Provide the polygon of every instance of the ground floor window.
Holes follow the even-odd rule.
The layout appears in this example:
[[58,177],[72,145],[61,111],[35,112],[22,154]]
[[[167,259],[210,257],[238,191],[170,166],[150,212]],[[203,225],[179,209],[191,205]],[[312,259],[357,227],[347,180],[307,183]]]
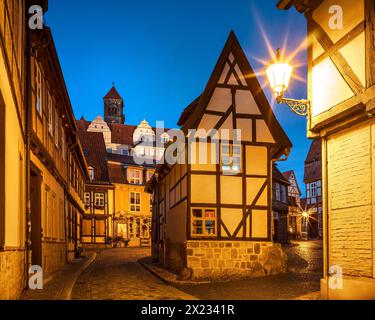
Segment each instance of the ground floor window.
[[193,208],[191,214],[191,237],[212,237],[216,236],[217,232],[217,224],[216,209],[210,208]]

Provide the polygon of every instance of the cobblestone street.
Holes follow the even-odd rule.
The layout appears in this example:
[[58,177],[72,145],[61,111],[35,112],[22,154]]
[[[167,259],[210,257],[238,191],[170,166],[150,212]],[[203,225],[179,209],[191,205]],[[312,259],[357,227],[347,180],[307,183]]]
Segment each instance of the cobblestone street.
[[129,248],[119,249],[104,250],[98,253],[95,262],[80,276],[73,289],[72,300],[176,300],[194,299],[194,297],[166,284],[154,276],[142,267],[136,260],[150,255],[150,249]]
[[[300,260],[295,261],[295,255],[302,257],[305,261],[299,272],[289,272],[285,274],[269,277],[227,282],[222,282],[192,286],[185,285],[176,287],[181,290],[193,295],[200,299],[208,300],[212,299],[227,300],[274,300],[295,299],[310,293],[320,290],[320,280],[322,276],[322,245],[320,241],[306,241],[304,242],[298,242],[298,245],[284,248],[291,263],[298,265]],[[298,266],[292,266],[297,269]]]
[[[150,255],[150,249],[133,248],[104,250],[97,254],[95,262],[80,276],[73,289],[72,299],[81,300],[125,300],[129,299],[138,300],[150,300],[191,299],[195,297],[202,299],[230,299],[247,300],[268,299],[272,300],[279,299],[293,299],[319,290],[319,283],[322,272],[322,264],[321,259],[322,249],[321,242],[315,241],[300,242],[296,245],[284,248],[293,267],[297,270],[299,264],[303,263],[298,272],[290,272],[286,274],[270,277],[228,282],[221,282],[198,285],[180,285],[172,286],[163,282],[144,269],[136,260]],[[305,260],[295,259],[299,256]]]

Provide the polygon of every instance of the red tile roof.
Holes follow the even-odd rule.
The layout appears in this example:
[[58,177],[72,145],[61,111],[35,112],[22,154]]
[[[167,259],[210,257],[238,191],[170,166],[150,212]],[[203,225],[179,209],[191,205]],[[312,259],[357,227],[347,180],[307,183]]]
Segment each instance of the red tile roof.
[[287,171],[282,173],[285,178],[289,180],[290,176],[295,173],[294,172],[293,170],[289,170],[291,171]]
[[[107,166],[106,161],[106,148],[104,140],[103,134],[99,132],[87,132],[86,130],[82,130],[79,125],[78,133],[82,146],[83,151],[87,161],[89,167],[93,167],[95,171],[94,170],[95,181],[100,182],[109,182],[109,178]],[[84,122],[80,121],[80,125],[84,125]]]
[[104,97],[104,99],[122,99],[122,98],[114,86],[109,90],[109,91]]
[[112,123],[107,125],[111,128],[111,141],[112,143],[128,145],[132,145],[133,143],[133,134],[137,126],[132,125],[120,124]]

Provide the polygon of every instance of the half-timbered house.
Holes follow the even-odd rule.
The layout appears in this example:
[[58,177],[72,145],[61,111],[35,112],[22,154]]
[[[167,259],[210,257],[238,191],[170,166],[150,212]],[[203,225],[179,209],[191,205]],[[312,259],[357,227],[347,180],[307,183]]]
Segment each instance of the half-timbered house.
[[322,140],[322,182],[324,257],[324,276],[321,282],[322,298],[336,299],[375,298],[375,215],[374,190],[373,186],[375,175],[374,161],[375,99],[375,0],[282,0],[277,3],[279,9],[288,9],[294,6],[300,13],[304,14],[307,20],[308,40],[308,98],[311,102],[311,108],[308,119],[308,137]]
[[111,247],[112,245],[111,241],[113,234],[114,198],[114,186],[110,181],[106,159],[107,155],[103,134],[100,132],[87,132],[85,120],[83,118],[77,122],[79,136],[85,157],[87,161],[90,177],[89,181],[85,184],[84,197],[84,206],[85,210],[81,224],[81,240],[84,248]]
[[301,219],[301,212],[303,208],[301,206],[301,197],[302,193],[301,193],[295,173],[292,169],[291,171],[284,172],[283,175],[289,182],[290,184],[288,187],[288,231],[290,239],[300,239],[302,230]]
[[30,179],[30,221],[31,259],[30,264],[41,266],[46,274],[54,272],[67,262],[73,259],[79,239],[80,218],[83,214],[84,186],[88,178],[88,169],[78,137],[76,122],[59,61],[56,49],[50,28],[46,27],[31,34],[31,40],[32,51],[28,59],[30,66],[30,89],[28,97],[30,112],[29,124],[30,146],[30,170],[28,179]]
[[[272,241],[272,162],[289,153],[292,145],[276,119],[245,55],[233,31],[229,37],[206,87],[202,94],[184,110],[178,123],[186,139],[184,151],[178,161],[185,156],[185,163],[168,164],[168,147],[165,153],[165,163],[158,166],[156,174],[147,186],[149,191],[153,193],[153,217],[152,250],[153,258],[167,267],[177,271],[186,270],[195,278],[222,277],[233,275],[251,275],[256,276],[281,272],[285,269],[284,255],[279,247],[275,246]],[[270,251],[274,253],[272,259],[269,255]]]
[[287,191],[290,184],[288,180],[285,178],[276,165],[274,164],[272,174],[272,188],[273,192],[272,197],[273,223],[273,240],[276,242],[285,244],[289,243],[289,239],[287,226],[288,212],[288,200]]

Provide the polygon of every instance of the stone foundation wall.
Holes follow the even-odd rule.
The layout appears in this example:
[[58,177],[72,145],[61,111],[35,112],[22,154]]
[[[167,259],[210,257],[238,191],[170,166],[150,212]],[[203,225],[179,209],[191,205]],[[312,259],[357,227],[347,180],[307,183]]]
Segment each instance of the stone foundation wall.
[[280,245],[269,242],[230,241],[229,241],[187,241],[187,267],[193,270],[193,279],[226,279],[248,277],[260,277],[268,275],[273,275],[286,272],[286,266],[287,258]]
[[42,242],[42,246],[43,272],[46,273],[51,273],[56,271],[60,268],[66,264],[66,247],[65,243]]
[[166,243],[165,252],[165,268],[166,268],[174,272],[178,272],[185,268],[186,266],[186,247],[184,243],[174,243],[167,239]]
[[25,251],[6,251],[4,252],[0,252],[0,300],[13,300],[18,299],[22,292],[25,285]]

